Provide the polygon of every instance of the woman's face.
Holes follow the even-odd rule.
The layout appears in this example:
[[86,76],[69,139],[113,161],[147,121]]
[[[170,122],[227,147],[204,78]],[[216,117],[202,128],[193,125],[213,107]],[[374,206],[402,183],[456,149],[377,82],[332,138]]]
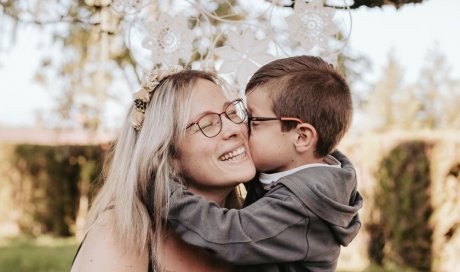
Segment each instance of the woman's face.
[[[204,135],[196,124],[187,129],[185,138],[178,142],[179,155],[178,162],[180,170],[187,180],[190,191],[204,196],[208,196],[214,193],[223,192],[227,193],[238,184],[249,180],[255,176],[255,168],[248,147],[247,123],[236,124],[231,121],[222,113],[222,131],[216,136],[210,139]],[[221,113],[230,102],[224,95],[220,87],[212,82],[203,79],[199,79],[192,90],[191,99],[191,109],[188,124],[192,123],[205,114],[210,112]]]

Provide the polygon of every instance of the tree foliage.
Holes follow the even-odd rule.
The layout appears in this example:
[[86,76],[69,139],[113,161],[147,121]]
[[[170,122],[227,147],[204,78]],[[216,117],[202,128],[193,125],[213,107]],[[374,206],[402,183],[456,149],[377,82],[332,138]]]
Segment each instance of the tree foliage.
[[460,78],[455,78],[451,73],[451,68],[445,56],[435,47],[428,52],[426,56],[425,63],[423,67],[414,83],[406,83],[402,76],[404,73],[404,67],[398,61],[395,55],[390,52],[387,63],[383,70],[381,78],[379,78],[370,92],[364,111],[369,113],[368,117],[373,124],[372,128],[378,131],[383,131],[389,129],[403,129],[407,130],[426,129],[460,129],[460,118],[456,101],[460,101]]
[[[100,129],[106,107],[111,103],[123,103],[118,100],[127,95],[126,89],[132,90],[139,82],[140,66],[129,47],[121,31],[125,18],[111,9],[112,1],[108,0],[65,0],[61,1],[19,0],[0,0],[0,20],[9,21],[13,27],[11,32],[12,38],[21,27],[32,25],[40,29],[45,33],[51,33],[54,39],[53,44],[62,54],[63,58],[56,58],[51,50],[43,57],[41,66],[37,71],[36,80],[54,91],[56,107],[46,122],[61,127],[76,127],[91,130]],[[351,8],[358,8],[362,6],[373,7],[381,7],[385,5],[392,5],[398,7],[405,4],[422,2],[422,0],[363,0],[355,1]],[[350,79],[359,78],[360,71],[356,71],[348,67],[350,62],[359,62],[364,63],[362,58],[344,56],[340,61],[340,65]],[[238,1],[222,1],[216,1],[218,6],[216,12],[222,15],[231,13],[229,5],[238,5]],[[5,35],[8,31],[0,25],[1,35]],[[172,0],[166,2],[170,5],[180,1]],[[154,7],[158,6],[157,0],[151,0]],[[237,18],[226,18],[232,20]],[[194,24],[193,20],[189,23]]]
[[[429,223],[433,210],[431,203],[430,189],[431,185],[430,172],[431,172],[429,155],[431,146],[424,142],[410,142],[400,144],[389,153],[382,161],[377,174],[378,178],[378,186],[375,197],[375,204],[381,215],[379,224],[372,226],[379,228],[382,235],[373,236],[369,245],[372,249],[373,255],[381,265],[382,258],[387,258],[400,265],[413,268],[417,271],[430,271],[432,263],[432,227]],[[379,245],[382,252],[377,254],[374,242]],[[382,248],[382,237],[384,242]]]
[[[88,182],[89,190],[95,186],[93,182],[101,171],[101,166],[104,150],[99,146],[50,146],[28,145],[17,145],[10,159],[13,166],[10,172],[17,171],[20,175],[19,182],[13,183],[13,197],[14,203],[18,203],[17,209],[22,214],[18,224],[22,232],[31,235],[50,234],[58,236],[69,236],[74,234],[74,228],[81,196],[81,186]],[[5,184],[12,184],[9,175],[5,180]]]
[[55,97],[56,106],[48,121],[60,127],[76,127],[89,130],[96,130],[100,127],[105,107],[111,102],[117,102],[121,96],[120,82],[126,86],[137,79],[137,63],[133,58],[121,34],[117,29],[121,28],[123,18],[112,10],[107,3],[100,1],[79,1],[61,1],[57,4],[50,1],[8,1],[1,2],[2,12],[2,17],[8,17],[15,25],[24,26],[33,25],[54,38],[52,43],[60,52],[58,59],[51,50],[45,53],[35,78],[38,82],[56,91],[50,94]]

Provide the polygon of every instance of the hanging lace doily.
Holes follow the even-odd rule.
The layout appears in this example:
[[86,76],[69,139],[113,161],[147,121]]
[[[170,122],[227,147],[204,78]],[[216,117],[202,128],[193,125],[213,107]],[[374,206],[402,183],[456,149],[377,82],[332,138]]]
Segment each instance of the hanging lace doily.
[[[126,23],[136,27],[136,31],[126,30],[131,50],[136,51],[147,51],[134,56],[145,58],[139,63],[149,63],[146,69],[177,64],[185,64],[197,69],[214,70],[241,89],[258,67],[275,59],[302,54],[321,56],[334,65],[351,32],[351,16],[345,0],[334,0],[324,1],[320,0],[306,1],[302,0],[242,1],[233,6],[228,2],[218,2],[201,0],[162,2],[146,0],[114,0],[113,5],[119,6],[118,10],[126,12],[125,17]],[[223,4],[228,12],[221,16]],[[343,1],[343,5],[338,8],[333,5]],[[294,8],[289,7],[294,3]]]
[[146,25],[147,32],[145,37],[142,42],[143,47],[151,51],[153,62],[169,65],[177,64],[181,60],[186,63],[189,63],[192,53],[193,32],[187,27],[186,18],[182,17],[173,18],[166,13],[162,13],[157,21],[148,23]]
[[148,6],[151,2],[151,0],[112,0],[112,8],[117,12],[122,15],[128,15],[135,14],[141,11],[144,7]]
[[253,33],[250,28],[246,28],[241,34],[231,31],[227,35],[226,45],[215,49],[214,52],[223,62],[219,70],[220,73],[230,73],[235,72],[237,82],[242,85],[246,83],[248,76],[252,75],[257,69],[259,67],[275,59],[273,55],[267,53],[269,39],[264,39],[256,40]]
[[294,13],[286,18],[286,20],[290,27],[290,39],[294,42],[300,42],[303,48],[308,51],[315,46],[325,49],[328,49],[328,38],[335,35],[340,31],[332,20],[335,12],[335,8],[325,7],[323,5],[322,0],[315,0],[308,4],[307,4],[302,0],[296,0],[294,8]]

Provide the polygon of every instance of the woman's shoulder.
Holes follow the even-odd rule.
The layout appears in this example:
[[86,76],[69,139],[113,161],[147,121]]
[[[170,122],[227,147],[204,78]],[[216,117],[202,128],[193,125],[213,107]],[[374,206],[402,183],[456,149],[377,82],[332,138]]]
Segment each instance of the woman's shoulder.
[[71,272],[90,271],[133,271],[146,272],[148,267],[148,255],[126,250],[123,243],[115,238],[114,225],[115,222],[113,210],[107,210],[101,214],[90,228],[82,244],[71,270]]

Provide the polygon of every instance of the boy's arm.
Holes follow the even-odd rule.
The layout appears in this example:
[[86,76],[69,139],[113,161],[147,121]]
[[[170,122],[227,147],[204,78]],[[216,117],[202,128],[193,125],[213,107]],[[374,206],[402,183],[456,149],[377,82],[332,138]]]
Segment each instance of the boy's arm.
[[186,242],[196,246],[208,249],[216,254],[221,258],[229,262],[243,265],[250,264],[291,262],[303,260],[307,255],[309,247],[306,238],[309,217],[302,203],[284,186],[280,185],[253,204],[241,210],[220,208],[215,203],[206,201],[203,197],[193,195],[179,186],[173,193],[168,218],[168,225]]

